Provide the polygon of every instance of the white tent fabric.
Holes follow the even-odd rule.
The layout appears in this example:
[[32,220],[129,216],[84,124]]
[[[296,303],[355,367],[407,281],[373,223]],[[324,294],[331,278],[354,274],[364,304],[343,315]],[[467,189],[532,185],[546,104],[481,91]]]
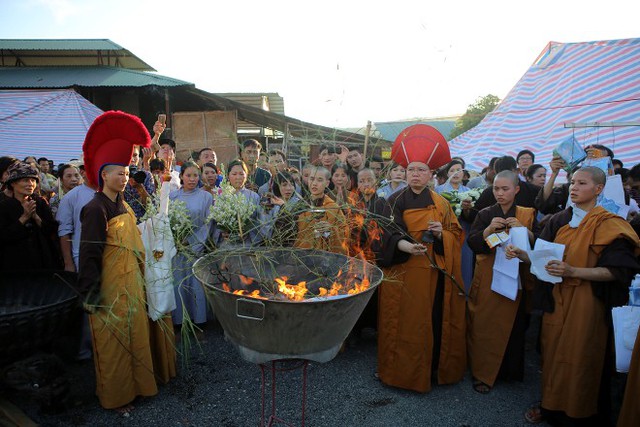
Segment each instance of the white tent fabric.
[[[536,163],[547,165],[551,159],[553,149],[573,135],[581,146],[599,143],[613,149],[616,157],[630,167],[640,162],[640,126],[623,125],[640,119],[640,39],[617,40],[577,43],[550,43],[531,67],[496,109],[484,118],[480,124],[449,142],[452,155],[464,158],[471,169],[478,170],[487,165],[491,158],[506,155],[515,156],[522,149],[529,149],[536,154]],[[565,127],[565,124],[589,124],[590,127],[575,128]],[[614,123],[615,127],[597,127],[593,123]]]
[[71,89],[61,90],[0,90],[0,156],[14,156],[21,160],[28,156],[45,157],[57,164],[80,158],[82,151],[82,145],[87,131],[94,119],[103,113],[100,109]]

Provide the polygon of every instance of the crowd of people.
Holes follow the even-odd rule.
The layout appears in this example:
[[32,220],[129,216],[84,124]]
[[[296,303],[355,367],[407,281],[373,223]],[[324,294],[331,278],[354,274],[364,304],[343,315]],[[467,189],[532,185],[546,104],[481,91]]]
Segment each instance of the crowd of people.
[[[353,340],[365,326],[378,331],[378,377],[383,384],[424,393],[434,385],[458,383],[469,369],[475,391],[486,395],[503,380],[523,380],[526,333],[532,319],[542,319],[539,340],[542,363],[541,401],[523,414],[529,423],[549,422],[554,425],[610,425],[611,418],[610,378],[614,375],[611,307],[627,304],[629,284],[640,269],[639,215],[640,191],[640,164],[626,170],[606,146],[588,146],[589,157],[609,156],[622,180],[629,212],[624,218],[605,209],[600,202],[609,172],[590,165],[569,170],[563,160],[555,156],[548,166],[535,163],[536,153],[525,149],[516,155],[486,159],[488,165],[478,173],[468,170],[464,159],[454,157],[443,164],[419,152],[404,152],[404,158],[387,161],[375,156],[366,159],[361,147],[321,146],[318,156],[298,168],[289,165],[286,152],[264,149],[257,139],[242,141],[238,157],[223,167],[210,147],[201,149],[179,165],[175,163],[176,141],[162,137],[164,124],[155,122],[152,139],[139,121],[128,125],[136,136],[121,153],[108,155],[85,141],[84,156],[56,168],[45,158],[0,158],[2,189],[0,196],[0,261],[3,269],[62,269],[78,272],[87,320],[78,358],[95,358],[99,397],[103,407],[125,409],[136,396],[156,393],[156,382],[167,382],[175,373],[174,329],[189,321],[200,332],[212,317],[203,289],[190,270],[195,259],[228,243],[318,249],[363,258],[382,267],[386,277],[352,333]],[[192,227],[172,262],[177,309],[157,321],[145,320],[143,267],[132,269],[131,265],[144,264],[136,224],[142,222],[164,181],[171,184],[170,202],[184,205]],[[531,248],[538,239],[565,245],[564,258],[549,261],[544,268],[558,283],[543,282],[531,274],[529,252],[512,243],[492,244],[492,237],[518,228],[524,228]],[[256,207],[240,236],[208,218],[225,184]],[[640,391],[640,344],[636,343],[618,425],[640,425],[637,396]],[[519,259],[517,295],[511,299],[494,291],[495,265],[505,260]],[[86,141],[104,140],[99,127],[117,127],[107,121],[93,124]],[[567,171],[567,183],[556,183],[563,169]],[[122,355],[123,345],[134,362]]]

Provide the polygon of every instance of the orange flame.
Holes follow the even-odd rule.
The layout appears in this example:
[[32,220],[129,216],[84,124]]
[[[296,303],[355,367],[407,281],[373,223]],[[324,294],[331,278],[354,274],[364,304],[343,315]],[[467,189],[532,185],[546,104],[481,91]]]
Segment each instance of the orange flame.
[[[370,281],[366,277],[361,280],[351,269],[346,274],[340,269],[335,279],[330,288],[320,287],[318,292],[318,296],[323,297],[329,297],[348,294],[353,295],[364,291],[370,287]],[[306,286],[306,282],[302,281],[297,284],[292,284],[288,283],[288,277],[274,278],[277,285],[277,289],[276,293],[282,294],[287,299],[291,301],[302,301],[311,296]],[[243,296],[260,299],[268,299],[273,298],[273,295],[264,295],[260,289],[250,291],[242,289],[233,291],[227,283],[222,283],[222,287],[224,291]],[[254,283],[253,279],[244,276],[240,276],[243,283],[247,284]],[[359,255],[363,260],[365,255],[361,252]],[[343,274],[342,283],[338,282]]]
[[335,282],[334,282],[329,290],[325,288],[321,287],[319,290],[319,295],[322,296],[334,296],[339,295],[339,291],[343,288],[343,285],[339,283]]
[[365,277],[359,284],[355,284],[355,286],[347,292],[349,295],[353,295],[364,291],[369,288],[370,284],[369,280]]
[[278,291],[284,295],[290,300],[295,301],[300,301],[304,300],[306,295],[308,291],[306,287],[306,282],[300,282],[296,285],[286,283],[288,279],[285,275],[281,278],[276,278],[275,280],[278,285]]
[[365,219],[364,215],[359,214],[355,214],[354,216],[353,214],[353,224],[355,227],[362,228],[364,225]]
[[245,286],[251,285],[254,281],[254,279],[249,277],[247,277],[241,274],[238,274],[239,278],[242,284]]
[[369,240],[370,242],[381,241],[382,231],[376,221],[371,221],[369,225],[367,233],[368,233]]
[[246,296],[253,298],[262,299],[267,300],[265,299],[269,299],[267,297],[260,295],[260,291],[259,290],[255,290],[251,292],[249,292],[245,290],[236,290],[232,292],[234,293],[232,294]]

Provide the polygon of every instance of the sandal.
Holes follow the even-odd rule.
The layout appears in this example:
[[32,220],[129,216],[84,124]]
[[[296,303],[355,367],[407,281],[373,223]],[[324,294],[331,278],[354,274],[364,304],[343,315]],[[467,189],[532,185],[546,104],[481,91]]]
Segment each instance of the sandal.
[[134,410],[134,406],[130,404],[128,404],[114,409],[114,411],[120,415],[124,417],[129,417],[131,412]]
[[524,417],[527,423],[534,424],[538,424],[546,420],[542,413],[541,408],[541,402],[536,402],[528,408],[526,412],[524,413]]
[[492,387],[485,383],[479,380],[475,379],[473,379],[472,388],[473,386],[474,392],[475,391],[481,394],[487,394],[491,391]]

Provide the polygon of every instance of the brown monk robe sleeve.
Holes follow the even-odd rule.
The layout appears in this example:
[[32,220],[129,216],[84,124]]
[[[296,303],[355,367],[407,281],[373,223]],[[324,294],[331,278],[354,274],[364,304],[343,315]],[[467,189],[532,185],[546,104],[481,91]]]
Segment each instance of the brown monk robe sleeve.
[[405,262],[409,259],[410,255],[397,249],[398,242],[402,239],[408,238],[407,229],[403,219],[404,203],[403,201],[406,191],[399,191],[390,198],[389,202],[384,207],[383,216],[388,218],[387,226],[383,228],[383,232],[381,244],[377,258],[380,266],[387,267]]
[[640,270],[640,265],[634,253],[634,245],[627,239],[620,238],[615,240],[603,250],[600,257],[595,267],[605,267],[614,275],[615,279],[609,282],[592,282],[592,287],[594,295],[605,303],[607,307],[612,307],[625,305],[628,301],[629,287],[634,277]]
[[483,235],[483,232],[490,223],[494,216],[491,211],[493,207],[489,207],[479,211],[471,227],[467,242],[469,246],[475,254],[487,254],[491,253],[491,248],[487,245]]
[[78,285],[79,291],[82,295],[81,299],[91,304],[96,304],[99,298],[100,282],[102,270],[102,261],[107,235],[107,227],[108,219],[106,209],[99,199],[99,194],[81,210],[81,237],[79,263],[79,274]]

